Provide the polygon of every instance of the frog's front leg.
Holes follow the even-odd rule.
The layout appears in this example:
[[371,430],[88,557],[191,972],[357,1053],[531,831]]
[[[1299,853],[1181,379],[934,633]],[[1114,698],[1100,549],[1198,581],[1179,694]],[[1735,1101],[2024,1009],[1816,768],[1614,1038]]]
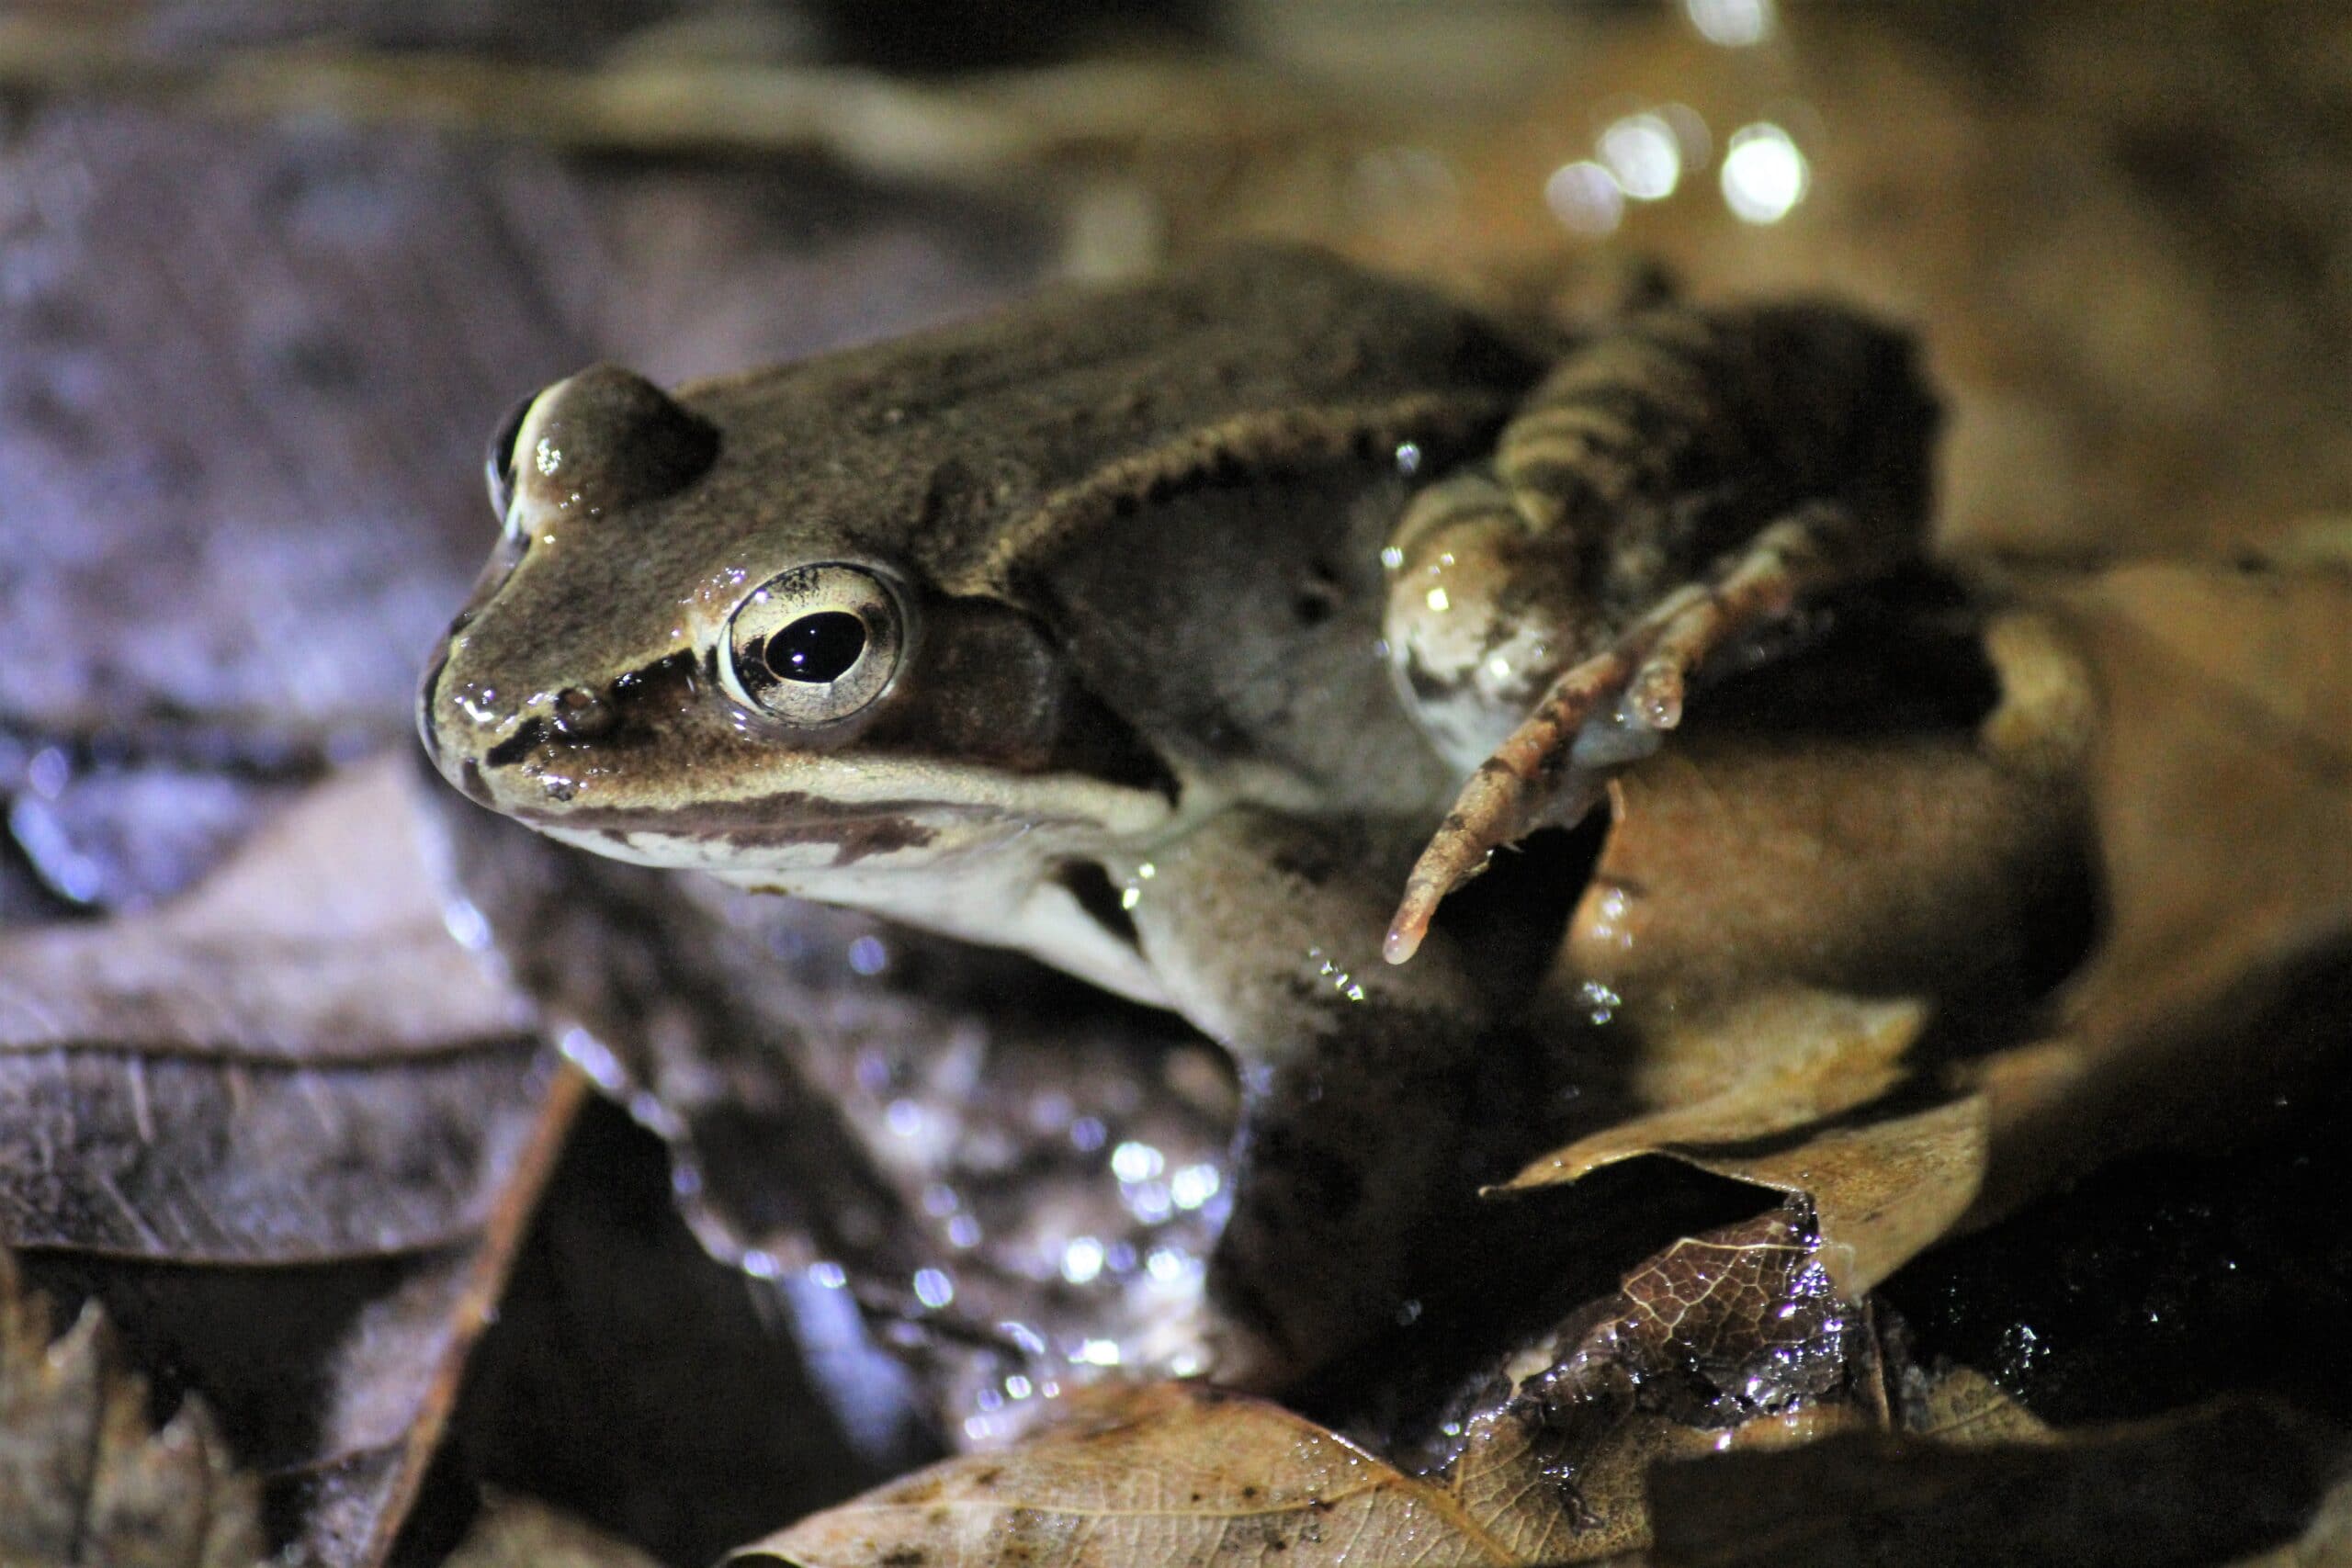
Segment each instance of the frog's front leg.
[[1403,697],[1434,743],[1473,776],[1411,872],[1385,948],[1392,964],[1413,955],[1441,899],[1481,869],[1491,852],[1545,824],[1573,822],[1594,804],[1608,769],[1649,752],[1681,719],[1691,673],[1827,590],[1886,572],[1916,552],[1925,516],[1935,403],[1917,378],[1907,338],[1838,308],[1798,304],[1712,312],[1670,308],[1636,316],[1568,355],[1502,434],[1492,466],[1453,476],[1418,495],[1391,540],[1387,637]]
[[1495,1065],[1480,1059],[1492,1010],[1442,932],[1409,971],[1379,962],[1379,933],[1403,852],[1377,853],[1314,825],[1241,809],[1215,819],[1125,873],[1138,942],[1175,1008],[1235,1055],[1244,1096],[1233,1210],[1208,1272],[1221,1328],[1216,1376],[1247,1386],[1276,1385],[1351,1347],[1393,1319],[1403,1299],[1411,1260],[1433,1217],[1472,1199],[1482,1174],[1471,1167],[1478,1083]]

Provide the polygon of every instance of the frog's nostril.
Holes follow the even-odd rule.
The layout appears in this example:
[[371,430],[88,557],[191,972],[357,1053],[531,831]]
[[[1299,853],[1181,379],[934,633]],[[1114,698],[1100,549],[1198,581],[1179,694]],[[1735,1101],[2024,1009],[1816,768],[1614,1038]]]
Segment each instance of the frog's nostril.
[[555,730],[569,739],[588,739],[605,734],[613,728],[618,717],[612,703],[601,694],[585,687],[571,687],[558,693],[552,724]]

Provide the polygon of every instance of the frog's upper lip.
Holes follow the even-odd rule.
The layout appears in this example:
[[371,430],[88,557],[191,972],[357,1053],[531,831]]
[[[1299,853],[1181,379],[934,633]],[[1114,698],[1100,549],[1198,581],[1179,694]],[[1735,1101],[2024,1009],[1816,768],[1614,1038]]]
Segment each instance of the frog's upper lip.
[[528,807],[514,807],[515,816],[537,824],[588,830],[649,831],[678,836],[701,835],[714,838],[742,833],[773,833],[811,842],[821,838],[828,828],[854,828],[881,819],[978,820],[1016,815],[994,805],[911,798],[842,803],[800,791],[780,791],[763,795],[729,800],[699,801],[685,807],[637,806]]
[[[620,848],[665,864],[699,864],[705,869],[836,870],[878,857],[895,857],[911,852],[925,863],[941,856],[960,857],[1040,828],[1078,826],[1075,818],[1005,810],[997,806],[926,800],[876,800],[815,809],[795,809],[807,796],[790,794],[756,800],[719,803],[674,811],[650,807],[609,807],[516,812],[522,819],[561,839],[612,852]],[[804,861],[805,851],[831,852],[824,861]]]

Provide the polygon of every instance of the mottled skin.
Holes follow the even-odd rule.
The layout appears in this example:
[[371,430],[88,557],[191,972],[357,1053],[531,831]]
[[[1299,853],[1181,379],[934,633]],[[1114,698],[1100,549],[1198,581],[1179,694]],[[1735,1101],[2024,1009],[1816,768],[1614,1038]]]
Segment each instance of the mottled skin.
[[[506,539],[424,684],[421,728],[441,771],[477,801],[601,852],[875,909],[1035,954],[1125,994],[1175,1009],[1237,1055],[1249,1102],[1237,1207],[1211,1275],[1233,1325],[1223,1372],[1267,1382],[1340,1351],[1392,1314],[1423,1218],[1459,1189],[1468,1086],[1536,977],[1480,962],[1438,927],[1407,967],[1380,962],[1394,894],[1464,776],[1424,738],[1419,720],[1461,705],[1459,680],[1420,670],[1403,689],[1382,640],[1414,629],[1390,607],[1382,554],[1414,487],[1487,454],[1572,343],[1546,327],[1494,322],[1429,291],[1303,253],[1250,252],[1174,279],[1106,293],[1062,293],[972,325],[663,394],[623,370],[591,369],[541,396],[519,429]],[[816,562],[885,580],[903,613],[903,649],[880,696],[838,722],[782,723],[727,684],[730,618],[755,589]],[[1683,529],[1555,663],[1638,623],[1642,582],[1702,576],[1736,535]],[[1537,531],[1632,559],[1671,509],[1632,510],[1625,530],[1579,505],[1537,507]],[[1562,494],[1560,463],[1500,473],[1505,499],[1532,474]],[[1792,485],[1778,476],[1742,518],[1776,516]],[[1871,520],[1882,536],[1916,534],[1917,507]]]

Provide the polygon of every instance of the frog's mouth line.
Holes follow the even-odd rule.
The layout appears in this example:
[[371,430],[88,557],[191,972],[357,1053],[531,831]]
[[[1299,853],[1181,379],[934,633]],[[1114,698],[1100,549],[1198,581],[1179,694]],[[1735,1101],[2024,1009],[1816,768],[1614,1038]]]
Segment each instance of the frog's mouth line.
[[787,823],[702,831],[683,835],[657,828],[583,827],[562,818],[538,818],[537,824],[558,830],[562,837],[579,842],[594,838],[615,849],[636,850],[647,840],[684,841],[704,852],[722,851],[725,859],[735,860],[757,851],[777,851],[804,846],[829,846],[834,852],[828,868],[850,866],[877,855],[890,855],[933,847],[941,831],[908,816],[884,813],[836,817],[825,822]]
[[[806,869],[839,870],[876,857],[933,850],[942,857],[969,854],[1038,829],[1077,829],[1096,826],[1077,818],[1009,811],[999,807],[909,799],[877,800],[842,808],[797,791],[742,800],[700,804],[692,808],[693,825],[682,830],[679,815],[656,809],[611,807],[565,810],[520,810],[515,815],[534,827],[570,842],[633,859],[658,857],[661,863],[734,869],[763,853],[782,855],[797,849],[831,849],[831,859]],[[653,846],[674,846],[674,852],[663,854]]]
[[695,824],[682,831],[676,817],[660,811],[603,807],[574,811],[529,811],[517,813],[534,825],[594,835],[616,841],[644,836],[745,850],[847,841],[871,844],[869,854],[888,847],[921,847],[935,842],[942,827],[922,822],[922,817],[968,817],[981,814],[918,801],[880,801],[854,809],[797,814],[790,808],[809,797],[791,794],[761,801],[697,806],[693,809]]

